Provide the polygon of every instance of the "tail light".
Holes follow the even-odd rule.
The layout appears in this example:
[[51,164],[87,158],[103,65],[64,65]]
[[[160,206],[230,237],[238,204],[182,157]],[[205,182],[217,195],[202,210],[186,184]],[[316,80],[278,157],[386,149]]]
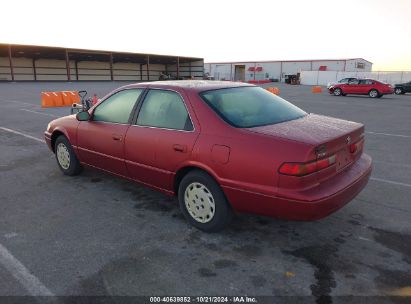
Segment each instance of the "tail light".
[[331,166],[336,162],[335,154],[326,158],[310,162],[304,163],[293,163],[291,162],[283,163],[279,169],[279,173],[286,175],[297,176],[302,176],[310,174],[321,170]]
[[351,154],[355,154],[360,151],[361,151],[363,147],[364,141],[362,138],[361,140],[357,141],[359,142],[353,143],[349,146],[349,150]]
[[350,153],[354,154],[357,150],[357,144],[351,144],[350,147]]

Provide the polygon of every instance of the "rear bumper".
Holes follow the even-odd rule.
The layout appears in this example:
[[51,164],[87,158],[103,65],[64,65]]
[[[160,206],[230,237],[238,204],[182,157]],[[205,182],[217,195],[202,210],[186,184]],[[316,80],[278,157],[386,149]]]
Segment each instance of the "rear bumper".
[[[223,187],[225,193],[227,197],[236,211],[251,213],[291,220],[303,220],[307,221],[321,219],[336,211],[345,205],[361,192],[368,182],[372,169],[372,160],[368,155],[364,154],[351,166],[331,179],[309,190],[304,193],[305,199],[299,200],[281,197],[274,197],[256,193],[246,192],[242,190],[227,187]],[[319,197],[319,193],[323,195]],[[325,192],[328,195],[324,196]]]
[[394,92],[394,88],[390,88],[390,89],[383,90],[381,93],[385,95],[388,94],[393,94]]

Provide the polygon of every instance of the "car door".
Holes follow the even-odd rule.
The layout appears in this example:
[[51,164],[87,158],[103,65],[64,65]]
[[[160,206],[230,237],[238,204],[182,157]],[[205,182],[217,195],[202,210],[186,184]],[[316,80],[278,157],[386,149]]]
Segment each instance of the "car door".
[[375,87],[375,83],[371,80],[367,79],[362,79],[358,81],[360,82],[359,83],[357,87],[357,92],[355,93],[362,94],[368,94],[369,91]]
[[407,92],[411,92],[411,81],[407,83],[405,83],[404,87],[404,91]]
[[186,105],[187,98],[184,93],[162,89],[150,89],[147,93],[142,103],[135,123],[128,129],[125,141],[125,152],[126,164],[132,178],[155,187],[167,190],[172,192],[172,182],[175,170],[180,164],[189,158],[198,134],[195,129]]
[[89,121],[80,122],[77,131],[78,149],[80,158],[83,163],[120,175],[124,176],[128,175],[124,159],[124,139],[131,122],[133,110],[143,90],[144,89],[128,89],[117,92],[110,96],[98,105],[92,113]]
[[345,84],[343,88],[343,92],[347,94],[357,94],[358,92],[358,88],[359,80],[355,79],[351,81],[350,81],[346,84]]

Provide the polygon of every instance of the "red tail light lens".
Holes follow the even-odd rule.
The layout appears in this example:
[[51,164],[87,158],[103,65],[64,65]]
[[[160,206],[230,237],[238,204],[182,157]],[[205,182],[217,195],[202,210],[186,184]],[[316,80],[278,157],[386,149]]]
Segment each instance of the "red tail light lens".
[[333,155],[327,158],[315,161],[306,163],[283,163],[279,169],[279,173],[286,175],[295,176],[302,176],[310,174],[321,170],[331,166],[332,165],[336,162],[336,158],[335,155]]
[[349,150],[350,148],[350,153],[352,153],[352,154],[356,152],[357,150],[357,144],[351,144]]
[[349,146],[349,150],[351,154],[355,154],[363,149],[364,140],[362,139],[358,141],[359,142],[354,143]]

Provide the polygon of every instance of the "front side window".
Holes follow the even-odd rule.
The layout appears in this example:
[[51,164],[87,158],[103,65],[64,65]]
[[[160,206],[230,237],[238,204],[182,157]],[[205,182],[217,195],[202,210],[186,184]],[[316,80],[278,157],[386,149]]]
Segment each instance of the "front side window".
[[179,94],[173,91],[161,90],[150,90],[145,98],[137,119],[137,125],[179,130],[184,130],[189,131],[193,130],[193,126],[183,100]]
[[355,78],[344,78],[343,80],[342,78],[339,82],[339,83],[346,84],[353,80],[355,80]]
[[359,84],[359,80],[357,79],[356,79],[349,81],[348,84],[353,85],[355,85]]
[[131,113],[136,102],[143,91],[143,89],[129,89],[118,92],[104,100],[95,110],[93,114],[93,121],[99,121],[115,123],[120,123],[124,124],[128,123]]
[[274,124],[297,119],[307,115],[307,113],[285,100],[259,87],[237,87],[235,88],[230,88],[207,91],[200,94],[202,98],[218,115],[232,126],[242,128],[247,128]]

